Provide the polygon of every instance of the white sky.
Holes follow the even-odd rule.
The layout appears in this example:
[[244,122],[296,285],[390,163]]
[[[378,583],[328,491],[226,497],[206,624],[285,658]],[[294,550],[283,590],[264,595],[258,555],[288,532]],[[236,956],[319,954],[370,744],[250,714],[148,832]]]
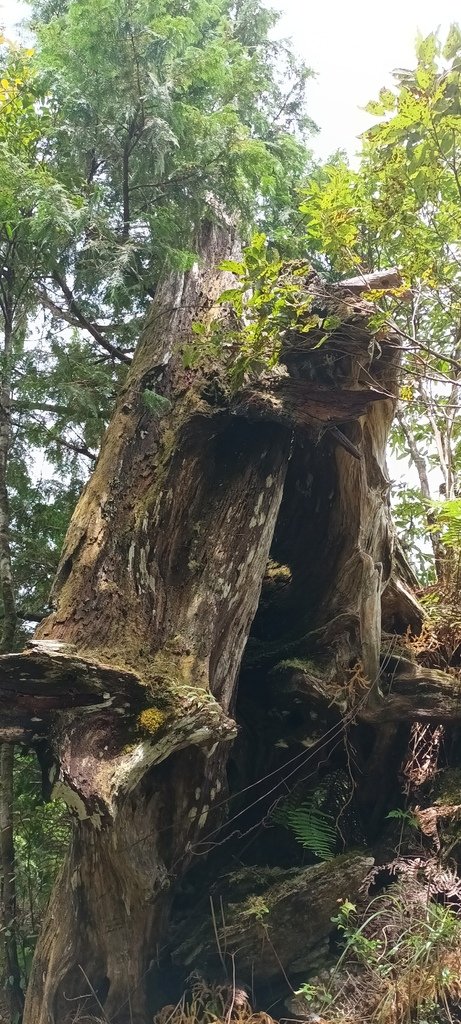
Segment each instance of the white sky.
[[[359,108],[377,95],[379,88],[389,82],[391,71],[397,67],[410,67],[414,62],[414,41],[418,28],[424,35],[440,26],[443,36],[453,21],[461,21],[461,1],[457,0],[388,0],[383,5],[372,0],[269,0],[271,5],[284,11],[281,27],[282,34],[291,36],[297,50],[317,73],[317,81],[310,85],[309,112],[322,130],[314,145],[316,153],[324,158],[339,147],[344,148],[352,155],[357,148],[357,137],[372,120]],[[0,0],[0,23],[10,32],[24,13],[25,7],[19,0]]]
[[380,87],[390,82],[392,69],[414,66],[414,42],[418,29],[425,35],[439,27],[444,39],[451,23],[461,20],[461,0],[391,0],[381,3],[371,0],[287,0],[273,1],[273,6],[284,9],[283,26],[285,34],[291,36],[297,50],[317,73],[317,80],[310,88],[309,112],[322,131],[315,145],[316,153],[325,158],[338,147],[345,148],[352,155],[357,148],[357,137],[373,120],[359,108],[377,96]]

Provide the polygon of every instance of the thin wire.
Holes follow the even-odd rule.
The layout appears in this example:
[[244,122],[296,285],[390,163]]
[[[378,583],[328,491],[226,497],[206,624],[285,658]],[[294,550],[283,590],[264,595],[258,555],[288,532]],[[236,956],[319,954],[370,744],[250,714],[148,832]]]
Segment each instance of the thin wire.
[[[286,775],[273,787],[227,822],[219,827],[198,843],[190,846],[189,852],[196,856],[206,855],[209,851],[198,852],[201,845],[206,843],[207,839],[229,825],[239,817],[273,792],[295,774],[299,767],[304,766],[317,754],[318,754],[329,745],[328,739],[333,740],[345,732],[345,727],[355,719],[357,711],[367,702],[369,690],[338,724],[330,729],[321,737],[316,745],[310,751],[304,751],[292,758],[284,765],[244,788],[238,793],[232,794],[217,807],[225,803],[273,777],[277,772],[299,760],[301,762],[291,772]],[[246,833],[232,832],[219,843],[212,844],[213,849],[222,845],[235,835],[244,838],[262,824],[267,816],[266,814],[259,822],[249,828]],[[383,660],[382,666],[375,682],[379,682],[379,678],[386,668],[392,658],[393,651],[397,643],[397,637],[395,637],[393,644]],[[150,972],[153,964],[149,964],[148,968],[143,972],[132,992],[136,991]],[[166,830],[154,830],[145,836],[144,839],[174,827],[169,825]],[[174,869],[182,858],[178,858],[171,866],[169,874],[173,873]],[[121,1009],[129,1004],[131,1010],[131,999],[129,994],[128,999],[122,1004]],[[339,745],[339,741],[330,749],[331,754]],[[138,843],[143,839],[130,843],[129,849]],[[304,754],[306,755],[305,762],[301,761]],[[91,984],[87,978],[88,983],[92,991]],[[312,772],[308,778],[316,773]],[[101,894],[100,899],[106,894]]]
[[[252,803],[246,806],[233,817],[222,823],[200,841],[198,845],[204,843],[212,836],[226,828],[245,813],[280,786],[288,779],[301,767],[305,767],[313,757],[328,746],[328,741],[336,738],[346,725],[353,721],[361,707],[367,702],[369,691],[367,691],[341,721],[324,733],[310,750],[302,751],[277,768],[259,778],[240,790],[227,796],[213,807],[213,811],[217,810],[246,793],[282,772],[297,761],[300,763],[287,775],[283,775],[279,782],[273,787],[265,792]],[[129,850],[154,835],[164,834],[174,827],[173,823],[162,828],[153,830],[126,846],[124,850]],[[384,658],[377,678],[372,685],[379,681],[379,679],[392,658],[397,642],[396,638]],[[194,852],[195,844],[188,847],[188,852]],[[177,859],[172,866],[171,870],[180,862],[181,858]]]

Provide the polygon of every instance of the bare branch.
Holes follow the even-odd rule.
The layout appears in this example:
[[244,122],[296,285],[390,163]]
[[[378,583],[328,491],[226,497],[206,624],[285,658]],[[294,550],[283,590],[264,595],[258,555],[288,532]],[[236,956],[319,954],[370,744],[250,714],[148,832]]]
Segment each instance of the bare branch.
[[128,365],[132,362],[131,358],[122,350],[115,346],[107,340],[98,328],[91,322],[87,318],[78,305],[74,297],[72,292],[64,278],[63,279],[57,270],[53,274],[53,278],[55,282],[60,288],[68,304],[70,313],[74,316],[79,326],[85,330],[92,336],[99,346],[103,348],[112,356]]

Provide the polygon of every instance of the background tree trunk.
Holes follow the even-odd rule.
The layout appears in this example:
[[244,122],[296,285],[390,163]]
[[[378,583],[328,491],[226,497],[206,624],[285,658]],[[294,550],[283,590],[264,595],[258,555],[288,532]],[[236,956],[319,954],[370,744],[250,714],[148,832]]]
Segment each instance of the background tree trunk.
[[[17,625],[16,601],[12,567],[10,510],[7,481],[10,452],[12,441],[11,401],[13,354],[15,330],[13,280],[9,287],[3,288],[3,340],[0,391],[0,588],[2,604],[2,634],[0,648],[2,654],[14,650]],[[1,920],[5,967],[4,985],[8,1004],[10,1021],[16,1021],[22,1013],[24,1002],[18,953],[16,909],[16,870],[13,825],[14,801],[13,773],[14,767],[14,747],[0,742],[0,868],[2,883]]]
[[16,876],[13,821],[14,800],[13,789],[14,745],[3,742],[0,746],[0,859],[2,878],[2,924],[5,961],[5,986],[11,1021],[17,1020],[22,1013],[24,1000],[18,954],[16,910]]

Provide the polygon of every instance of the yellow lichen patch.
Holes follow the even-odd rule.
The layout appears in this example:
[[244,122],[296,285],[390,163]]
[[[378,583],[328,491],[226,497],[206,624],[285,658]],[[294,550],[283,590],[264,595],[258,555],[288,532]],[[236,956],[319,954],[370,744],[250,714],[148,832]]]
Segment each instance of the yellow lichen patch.
[[168,712],[159,708],[154,707],[150,707],[143,710],[139,715],[137,720],[140,727],[151,733],[155,733],[164,723],[168,717]]

